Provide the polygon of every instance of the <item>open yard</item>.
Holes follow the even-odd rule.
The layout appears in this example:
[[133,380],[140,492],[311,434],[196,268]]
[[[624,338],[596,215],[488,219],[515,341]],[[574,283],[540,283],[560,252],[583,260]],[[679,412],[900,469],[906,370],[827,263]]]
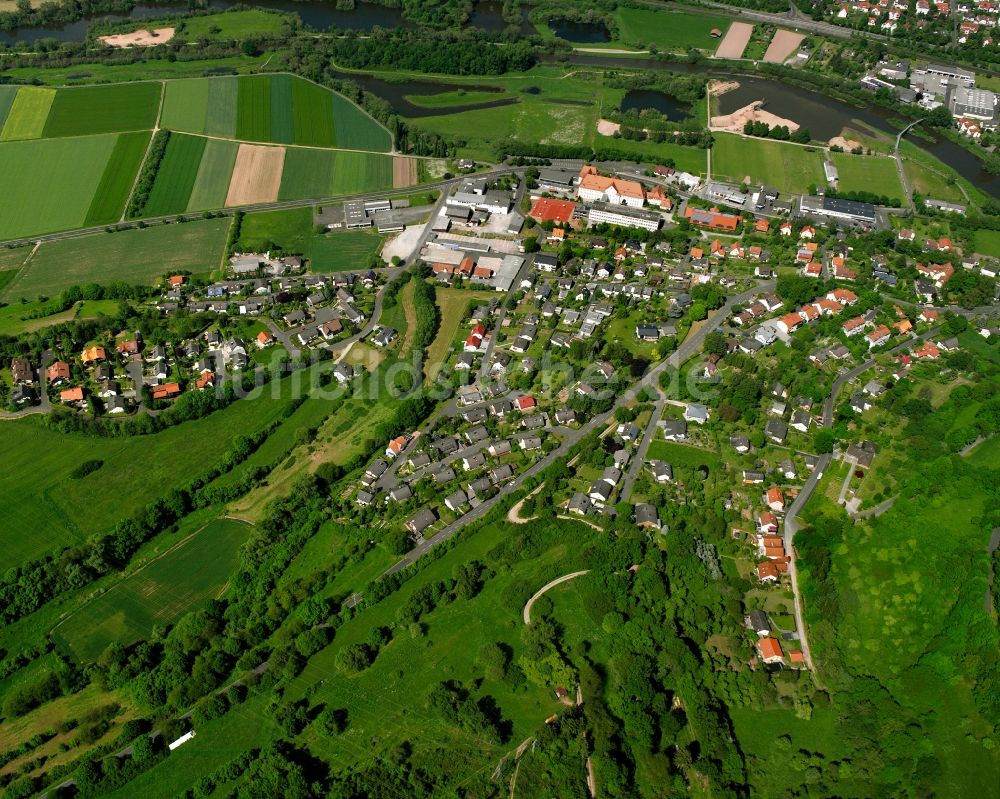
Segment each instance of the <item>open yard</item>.
[[464,320],[470,307],[496,298],[496,292],[446,288],[437,287],[436,292],[436,301],[441,313],[441,320],[438,332],[426,351],[424,371],[428,377],[433,377],[443,364]]
[[712,470],[722,469],[722,460],[717,452],[679,443],[657,439],[650,443],[648,451],[648,458],[662,460],[673,465],[680,465],[696,468],[700,466],[706,466]]
[[714,50],[719,40],[710,35],[713,29],[726,30],[731,21],[728,17],[706,14],[676,12],[666,9],[651,9],[620,6],[616,13],[619,23],[620,41],[627,44],[643,47],[654,45],[660,50],[684,52],[691,48]]
[[0,239],[11,239],[81,227],[87,219],[98,187],[101,183],[119,138],[117,134],[108,135],[29,141],[9,141],[0,143]]
[[976,231],[975,236],[975,251],[982,254],[1000,258],[1000,231],[996,231],[981,229]]
[[112,641],[124,645],[149,635],[154,625],[170,625],[206,599],[219,595],[237,564],[239,548],[251,533],[251,526],[239,521],[224,518],[213,521],[140,570],[78,610],[56,629],[55,637],[65,645],[81,663],[93,661]]
[[385,238],[373,231],[336,231],[323,234],[315,233],[311,208],[297,208],[292,209],[251,213],[246,216],[241,229],[240,248],[249,251],[260,250],[272,242],[284,251],[301,253],[310,260],[310,270],[318,272],[332,272],[368,268],[371,257],[379,252]]
[[791,144],[724,133],[714,133],[715,144],[712,149],[712,165],[713,177],[726,178],[738,183],[749,177],[753,183],[766,183],[783,192],[796,193],[806,192],[810,184],[822,184],[824,180],[823,157],[819,151]]
[[57,296],[66,287],[94,282],[105,284],[119,280],[134,284],[152,284],[160,275],[176,271],[207,273],[218,267],[224,250],[230,221],[227,217],[110,233],[42,243],[26,267],[8,286],[2,297],[6,299],[26,297],[32,300],[40,295]]
[[839,172],[838,190],[842,192],[865,191],[895,199],[903,200],[903,190],[901,186],[895,161],[887,157],[853,155],[846,153],[831,153],[831,159]]
[[391,138],[387,130],[345,98],[299,77],[284,74],[236,76],[167,81],[162,125],[173,130],[235,138],[251,142],[292,144],[378,151],[391,150]]

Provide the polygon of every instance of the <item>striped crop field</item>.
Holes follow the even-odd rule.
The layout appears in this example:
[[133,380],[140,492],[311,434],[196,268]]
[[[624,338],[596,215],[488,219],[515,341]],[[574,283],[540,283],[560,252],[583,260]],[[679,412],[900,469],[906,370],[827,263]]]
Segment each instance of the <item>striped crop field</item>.
[[121,217],[130,192],[150,139],[151,133],[144,131],[119,134],[116,143],[97,188],[84,222],[85,228],[118,221]]
[[115,132],[150,130],[154,127],[159,106],[162,84],[157,81],[68,88],[57,90],[44,126],[44,137],[77,136]]
[[57,92],[52,89],[26,86],[20,88],[15,96],[0,134],[0,141],[11,141],[36,139],[42,136],[50,110]]
[[[204,127],[204,132],[209,135],[230,138],[235,136],[237,127],[238,79],[234,75],[209,79],[207,99],[207,106]],[[197,130],[191,132],[202,132]]]
[[207,140],[203,137],[187,136],[180,134],[173,134],[170,139],[153,187],[145,207],[145,216],[158,216],[185,212],[198,174],[200,164]]
[[346,149],[357,149],[382,152],[389,152],[392,148],[392,139],[390,133],[342,95],[333,94],[333,110],[335,125],[337,146]]
[[270,81],[270,115],[271,125],[269,141],[285,144],[295,144],[295,131],[294,127],[295,119],[293,109],[293,77],[282,74],[273,76]]
[[[74,138],[46,139],[31,141],[9,141],[0,143],[0,240],[72,229],[83,226],[90,212],[98,187],[102,182],[109,162],[118,144],[119,136],[115,134]],[[115,183],[121,188],[125,181],[116,179]]]
[[292,110],[295,140],[296,144],[319,146],[331,146],[335,144],[333,101],[336,95],[320,86],[303,80],[295,80],[292,84]]
[[236,138],[254,142],[272,142],[272,111],[271,98],[272,81],[271,76],[242,76],[239,80],[237,115]]
[[288,148],[279,196],[280,200],[319,198],[393,188],[393,169],[392,156],[375,153],[365,153]]
[[292,144],[385,152],[391,150],[391,137],[387,130],[343,96],[298,77],[284,74],[271,74],[171,80],[167,82],[160,127],[176,131],[265,143]]
[[187,207],[188,211],[215,209],[224,207],[239,146],[237,142],[209,138],[206,143]]

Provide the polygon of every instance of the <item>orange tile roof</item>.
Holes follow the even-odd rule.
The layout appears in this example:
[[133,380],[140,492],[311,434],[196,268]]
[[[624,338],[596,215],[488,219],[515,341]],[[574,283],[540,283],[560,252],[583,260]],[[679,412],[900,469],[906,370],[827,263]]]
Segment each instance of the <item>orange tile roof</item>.
[[105,347],[97,345],[84,349],[81,355],[81,360],[84,362],[91,362],[99,360],[105,360],[107,357]]
[[759,640],[758,645],[763,659],[778,658],[784,657],[779,640],[769,637],[764,637]]
[[550,198],[537,198],[533,203],[529,214],[532,218],[540,222],[548,221],[565,223],[571,219],[577,203]]
[[67,389],[60,392],[60,401],[65,402],[83,401],[83,391],[82,387],[75,387],[73,388]]
[[173,383],[165,384],[158,386],[152,388],[151,393],[153,399],[164,399],[171,398],[180,394],[181,392],[181,388],[179,384],[175,382]]
[[578,188],[604,193],[613,188],[617,195],[645,199],[645,192],[641,184],[635,181],[609,177],[598,174],[590,173],[583,176]]
[[64,361],[57,361],[49,365],[46,371],[46,376],[49,381],[62,380],[70,379],[70,368],[68,363]]
[[767,500],[768,504],[779,502],[783,504],[785,500],[783,492],[781,488],[777,486],[773,486],[767,490]]
[[770,578],[775,579],[779,578],[779,568],[773,561],[766,561],[757,565],[757,573],[758,579],[762,580]]

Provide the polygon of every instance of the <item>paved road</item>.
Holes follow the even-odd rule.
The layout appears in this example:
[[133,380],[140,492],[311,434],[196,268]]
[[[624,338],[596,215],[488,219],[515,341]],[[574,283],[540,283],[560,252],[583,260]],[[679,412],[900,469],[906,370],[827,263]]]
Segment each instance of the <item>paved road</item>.
[[[655,435],[656,426],[662,415],[665,404],[664,398],[661,394],[656,401],[642,438],[634,453],[625,477],[620,495],[623,502],[629,500],[634,484],[638,477],[650,445]],[[656,391],[659,395],[659,387]]]

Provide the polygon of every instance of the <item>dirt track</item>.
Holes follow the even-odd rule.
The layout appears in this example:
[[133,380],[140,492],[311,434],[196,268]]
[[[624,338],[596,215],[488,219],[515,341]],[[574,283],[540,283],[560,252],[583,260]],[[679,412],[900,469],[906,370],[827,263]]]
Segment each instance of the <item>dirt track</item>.
[[762,60],[768,63],[784,63],[793,53],[797,52],[799,46],[804,39],[805,35],[780,29],[775,32]]
[[111,47],[125,48],[137,46],[146,46],[163,44],[169,41],[174,37],[175,31],[174,27],[164,27],[152,30],[140,29],[129,33],[104,36],[97,37],[99,41]]
[[715,54],[716,58],[735,59],[741,58],[750,40],[753,30],[752,24],[733,21],[721,42]]
[[285,148],[240,144],[226,200],[226,206],[234,206],[266,202],[273,202],[277,200],[282,177]]

